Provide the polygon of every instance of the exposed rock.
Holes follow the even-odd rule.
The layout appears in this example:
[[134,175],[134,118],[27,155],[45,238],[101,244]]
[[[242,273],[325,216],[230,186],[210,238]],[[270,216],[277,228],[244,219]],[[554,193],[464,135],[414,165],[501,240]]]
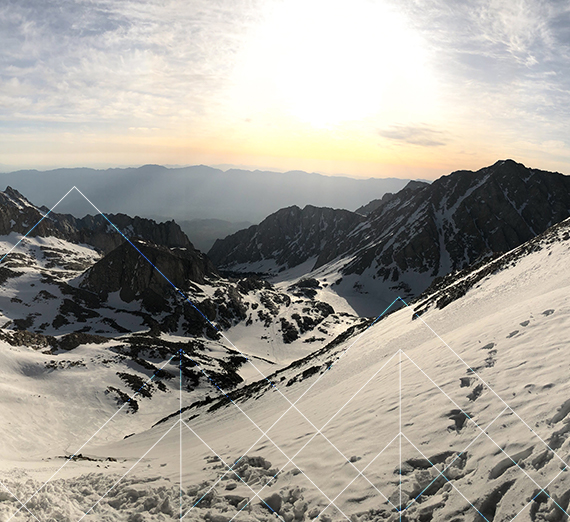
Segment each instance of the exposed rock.
[[[190,280],[196,283],[204,283],[207,276],[216,277],[217,272],[207,257],[192,248],[169,248],[148,243],[144,241],[134,240],[135,248],[126,243],[109,253],[87,270],[81,283],[82,287],[106,298],[111,292],[119,292],[120,298],[127,303],[137,299],[144,299],[146,309],[156,308],[161,310],[165,308],[165,295],[169,295],[173,289],[165,277],[178,288],[186,291]],[[160,267],[160,271],[156,267]]]
[[[570,176],[527,168],[511,160],[505,160],[476,172],[460,171],[438,179],[432,184],[416,190],[403,189],[390,202],[371,214],[369,218],[377,240],[361,239],[362,248],[354,260],[344,269],[345,274],[360,273],[378,264],[377,276],[385,280],[405,277],[404,273],[410,270],[428,274],[433,278],[467,266],[488,252],[506,252],[516,247],[570,215]],[[331,260],[330,256],[322,255],[316,265],[321,265]]]
[[208,255],[218,267],[231,267],[236,264],[256,262],[266,259],[274,259],[278,266],[287,268],[296,266],[320,254],[323,245],[343,237],[356,226],[364,221],[364,217],[351,211],[316,207],[308,205],[302,209],[296,206],[285,208],[271,215],[259,224],[238,232],[221,240],[217,240]]
[[262,504],[266,507],[272,512],[279,513],[281,508],[282,502],[281,496],[277,493],[273,494],[264,498]]
[[[5,191],[0,193],[0,235],[6,235],[15,232],[23,235],[29,233],[30,237],[43,236],[50,236],[67,240],[74,243],[81,243],[93,246],[103,253],[108,253],[122,244],[125,240],[121,233],[130,238],[141,238],[159,245],[170,247],[193,248],[191,243],[179,226],[173,221],[158,223],[150,219],[129,216],[122,214],[109,214],[107,219],[101,215],[92,216],[88,215],[82,218],[77,218],[68,214],[48,213],[49,209],[45,207],[36,207],[17,191],[8,186]],[[111,223],[118,228],[113,227]]]
[[360,211],[367,215],[307,207],[302,211],[296,207],[281,210],[270,216],[260,224],[216,242],[211,252],[215,262],[222,266],[236,266],[242,263],[253,263],[263,260],[273,260],[278,267],[296,266],[314,256],[318,257],[313,269],[320,268],[334,261],[340,262],[343,275],[367,276],[386,283],[385,287],[395,295],[383,297],[388,300],[399,296],[406,299],[419,295],[437,278],[466,267],[480,259],[510,250],[524,243],[570,215],[570,177],[561,174],[532,169],[511,160],[505,160],[477,171],[458,171],[438,179],[431,184],[418,182],[409,184],[398,193],[384,197],[380,202]]

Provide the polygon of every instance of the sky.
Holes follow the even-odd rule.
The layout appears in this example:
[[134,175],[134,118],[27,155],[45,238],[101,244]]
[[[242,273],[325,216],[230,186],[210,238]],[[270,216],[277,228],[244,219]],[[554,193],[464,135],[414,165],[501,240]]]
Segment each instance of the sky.
[[0,10],[0,171],[28,168],[137,166],[149,163],[168,165],[227,165],[285,171],[295,169],[356,177],[398,177],[431,179],[458,169],[477,169],[509,157],[530,166],[570,174],[570,1],[547,0],[2,0]]

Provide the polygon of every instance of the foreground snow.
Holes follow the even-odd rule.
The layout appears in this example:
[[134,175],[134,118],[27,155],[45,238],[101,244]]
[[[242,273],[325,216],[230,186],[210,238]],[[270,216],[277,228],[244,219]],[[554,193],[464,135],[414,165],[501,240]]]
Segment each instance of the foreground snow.
[[[87,520],[132,521],[180,519],[225,522],[232,520],[348,520],[352,521],[399,520],[509,521],[566,520],[570,497],[570,480],[566,466],[570,457],[570,391],[568,384],[570,329],[569,274],[570,250],[567,231],[497,272],[488,274],[461,298],[440,309],[415,303],[415,309],[426,310],[418,319],[406,305],[365,329],[366,322],[354,334],[273,376],[232,395],[232,403],[209,402],[178,412],[154,427],[120,441],[102,437],[80,450],[89,460],[72,460],[26,505],[34,515],[21,511],[11,520]],[[43,459],[6,469],[1,477],[6,487],[23,502],[65,463],[48,454]],[[6,521],[21,507],[5,488],[0,505],[0,512]],[[224,387],[211,387],[211,397],[223,397]],[[71,454],[86,441],[81,439],[70,450]]]

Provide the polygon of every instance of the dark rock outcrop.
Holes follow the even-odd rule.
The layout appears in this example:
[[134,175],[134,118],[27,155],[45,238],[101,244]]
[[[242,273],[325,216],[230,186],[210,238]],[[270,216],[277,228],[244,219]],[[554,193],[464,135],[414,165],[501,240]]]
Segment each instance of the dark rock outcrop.
[[[121,233],[130,238],[141,238],[163,246],[170,247],[193,248],[191,243],[179,226],[173,221],[158,223],[150,219],[129,216],[122,214],[109,214],[107,219],[100,214],[95,216],[88,215],[82,218],[77,218],[68,214],[48,213],[49,209],[45,207],[36,207],[17,191],[8,186],[5,191],[0,193],[0,235],[6,235],[13,232],[34,237],[39,236],[43,237],[52,236],[75,243],[81,243],[93,246],[103,253],[108,253],[122,244],[125,240]],[[118,228],[113,227],[111,223]]]
[[[361,237],[356,249],[358,255],[343,269],[346,274],[354,273],[359,274],[374,267],[376,277],[397,281],[407,271],[425,273],[434,278],[465,267],[483,255],[511,250],[570,215],[570,176],[531,169],[511,160],[505,160],[476,172],[459,171],[440,178],[432,184],[411,192],[406,188],[368,217],[374,234],[370,238]],[[333,259],[332,255],[318,259],[321,265]]]
[[80,286],[105,298],[111,293],[118,292],[121,299],[125,302],[141,299],[147,303],[161,301],[174,290],[166,278],[174,285],[184,291],[188,291],[190,282],[204,284],[206,276],[217,277],[217,272],[208,258],[193,248],[170,248],[153,244],[142,240],[133,240],[135,248],[126,242],[102,258],[85,272]]
[[208,254],[216,266],[226,268],[237,264],[257,262],[266,259],[274,259],[277,266],[287,268],[298,265],[320,254],[323,246],[344,237],[366,219],[353,212],[328,208],[320,208],[309,205],[302,209],[296,206],[285,208],[271,215],[259,224],[245,229],[216,242]]
[[528,168],[511,160],[504,160],[477,171],[458,171],[438,179],[431,184],[418,182],[410,183],[402,190],[359,210],[368,216],[351,213],[345,216],[336,211],[332,214],[324,209],[306,208],[303,212],[316,217],[310,223],[318,223],[318,234],[312,232],[315,228],[299,226],[299,208],[284,209],[270,216],[261,224],[217,242],[211,252],[217,264],[228,266],[274,258],[276,265],[295,266],[312,256],[319,255],[313,269],[324,267],[333,261],[340,264],[343,275],[366,276],[385,283],[385,288],[406,299],[422,292],[435,278],[466,267],[481,257],[508,251],[524,243],[570,215],[570,176]]

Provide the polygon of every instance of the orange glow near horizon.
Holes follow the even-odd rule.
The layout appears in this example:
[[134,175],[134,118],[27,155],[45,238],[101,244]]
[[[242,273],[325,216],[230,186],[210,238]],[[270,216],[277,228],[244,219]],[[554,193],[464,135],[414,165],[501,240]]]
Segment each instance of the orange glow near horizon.
[[541,5],[500,3],[489,9],[484,5],[455,9],[445,3],[386,0],[265,0],[213,3],[206,0],[149,0],[142,9],[132,3],[92,1],[88,4],[72,1],[80,16],[47,3],[35,12],[13,3],[6,9],[18,23],[7,25],[0,39],[7,48],[0,113],[0,170],[86,166],[229,164],[272,170],[301,170],[354,177],[389,176],[432,179],[458,169],[478,169],[508,157],[537,168],[570,172],[565,92],[567,61],[556,46],[561,8],[542,9]]

